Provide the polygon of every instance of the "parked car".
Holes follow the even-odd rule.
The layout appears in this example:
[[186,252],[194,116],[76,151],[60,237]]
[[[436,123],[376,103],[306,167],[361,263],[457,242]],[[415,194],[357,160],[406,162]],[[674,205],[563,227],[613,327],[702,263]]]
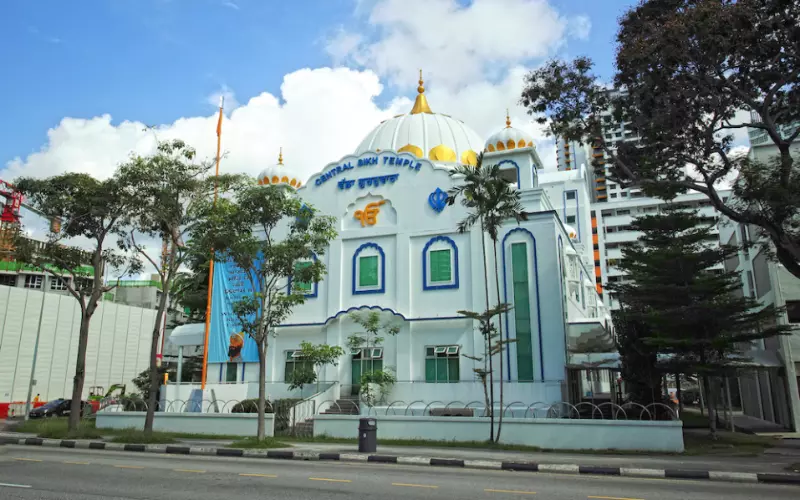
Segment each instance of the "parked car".
[[[61,417],[70,415],[71,400],[67,399],[57,399],[48,402],[44,405],[30,411],[28,418]],[[91,413],[91,406],[86,402],[82,402],[82,406],[81,417],[82,417]]]

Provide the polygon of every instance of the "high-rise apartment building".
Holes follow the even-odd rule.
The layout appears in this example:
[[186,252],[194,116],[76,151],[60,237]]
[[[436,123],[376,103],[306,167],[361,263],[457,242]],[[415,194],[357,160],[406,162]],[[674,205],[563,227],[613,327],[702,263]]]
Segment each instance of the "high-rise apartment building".
[[[591,176],[593,187],[594,202],[610,202],[632,197],[633,193],[641,193],[637,188],[623,188],[617,183],[610,180],[610,171],[613,161],[600,145],[598,141],[593,141],[587,144],[581,144],[576,141],[569,142],[559,137],[556,141],[557,166],[559,171],[574,170],[584,163]],[[627,142],[638,143],[640,139],[637,133],[633,130],[628,122],[620,122],[613,117],[613,110],[609,109],[601,113],[601,119],[603,139],[605,144],[614,152],[621,142]]]
[[[593,204],[592,210],[592,221],[595,263],[595,278],[605,304],[611,310],[619,309],[619,302],[605,289],[605,285],[626,280],[625,274],[618,266],[621,259],[623,246],[636,240],[642,234],[631,229],[630,225],[634,218],[645,215],[651,215],[659,212],[659,208],[665,204],[664,200],[642,196],[639,190],[630,192],[631,196],[625,199]],[[677,196],[671,203],[690,209],[695,209],[708,224],[718,225],[719,213],[704,194],[692,192]],[[717,226],[712,232],[713,239],[708,242],[712,245],[719,245],[719,229]],[[724,200],[730,195],[730,191],[722,190],[718,192]]]

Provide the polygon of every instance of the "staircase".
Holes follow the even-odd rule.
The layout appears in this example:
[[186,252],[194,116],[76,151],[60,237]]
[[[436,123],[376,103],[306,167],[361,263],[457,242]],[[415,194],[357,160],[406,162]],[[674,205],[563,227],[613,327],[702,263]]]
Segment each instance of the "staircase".
[[360,408],[358,396],[351,396],[338,399],[336,400],[335,404],[330,405],[322,414],[329,415],[360,415]]

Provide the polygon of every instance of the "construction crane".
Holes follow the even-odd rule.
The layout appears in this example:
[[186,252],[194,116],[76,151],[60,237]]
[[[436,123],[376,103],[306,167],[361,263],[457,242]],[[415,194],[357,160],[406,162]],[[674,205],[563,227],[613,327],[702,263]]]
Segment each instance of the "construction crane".
[[50,217],[38,210],[25,203],[22,194],[14,185],[4,180],[0,179],[0,196],[4,197],[5,201],[0,218],[0,260],[7,261],[13,261],[16,248],[15,243],[17,235],[20,229],[21,222],[20,209],[24,208],[33,212],[49,220],[50,224],[50,231],[56,233],[60,232],[61,228],[61,220],[56,217]]

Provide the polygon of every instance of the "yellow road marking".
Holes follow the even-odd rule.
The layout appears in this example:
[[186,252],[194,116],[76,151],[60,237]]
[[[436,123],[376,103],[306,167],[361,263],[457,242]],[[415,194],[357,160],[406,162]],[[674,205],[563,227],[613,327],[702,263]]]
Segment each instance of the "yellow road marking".
[[352,482],[351,480],[341,479],[321,478],[310,477],[309,480],[318,481],[338,482],[343,483],[348,483]]
[[279,476],[275,475],[268,474],[248,473],[240,473],[239,476],[250,477],[259,477],[272,478],[276,478]]
[[15,457],[14,460],[21,461],[37,462],[41,462],[43,461],[39,459],[23,458],[19,458]]
[[146,468],[142,466],[122,465],[115,465],[113,466],[117,468],[128,469],[143,469]]
[[203,470],[181,469],[174,469],[172,470],[177,472],[192,473],[204,473],[207,471]]
[[437,489],[438,487],[439,486],[431,485],[412,484],[410,483],[391,483],[393,486],[410,487],[426,488],[433,489]]
[[619,497],[597,496],[589,496],[586,498],[597,500],[642,500],[644,499],[629,498]]
[[69,461],[65,461],[62,463],[66,464],[83,465],[89,465],[90,463],[91,462],[87,462]]
[[486,489],[483,491],[487,492],[498,493],[521,494],[531,495],[536,494],[536,492],[526,491],[515,490],[495,489]]

